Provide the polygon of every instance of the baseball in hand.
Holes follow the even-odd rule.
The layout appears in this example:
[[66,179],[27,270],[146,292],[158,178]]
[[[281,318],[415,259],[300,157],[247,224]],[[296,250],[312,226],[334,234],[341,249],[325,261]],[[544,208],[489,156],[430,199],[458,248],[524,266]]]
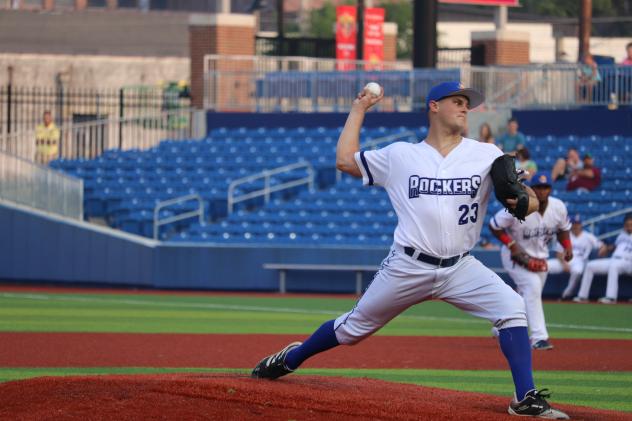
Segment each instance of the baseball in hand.
[[375,82],[368,82],[364,88],[364,91],[375,97],[378,97],[381,93],[381,88],[379,84]]

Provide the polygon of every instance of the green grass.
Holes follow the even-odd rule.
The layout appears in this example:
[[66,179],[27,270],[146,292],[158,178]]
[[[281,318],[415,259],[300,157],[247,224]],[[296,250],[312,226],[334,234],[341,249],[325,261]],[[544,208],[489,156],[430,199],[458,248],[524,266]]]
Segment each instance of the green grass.
[[[301,369],[296,375],[311,375],[357,377],[365,377],[400,383],[407,383],[453,390],[483,393],[507,397],[509,399],[514,388],[508,371],[483,370],[478,371],[464,370],[459,371],[416,369]],[[632,402],[629,398],[632,387],[632,372],[605,373],[599,372],[539,371],[535,373],[537,383],[553,391],[552,402],[593,407],[603,409],[632,412]],[[127,374],[186,373],[224,373],[229,372],[245,375],[249,375],[250,369],[179,368],[118,368],[96,367],[94,368],[0,368],[0,382],[48,376]]]
[[[352,299],[314,297],[302,298],[194,295],[116,294],[92,294],[14,293],[0,292],[0,331],[51,332],[123,332],[166,333],[260,333],[309,334],[324,321],[350,310],[356,302]],[[632,306],[581,305],[565,303],[545,303],[545,311],[551,336],[555,338],[595,338],[632,339]],[[440,302],[428,302],[410,308],[380,331],[378,335],[480,336],[489,336],[490,323],[470,316],[447,304]]]
[[[28,293],[0,291],[0,332],[109,332],[132,333],[232,333],[309,334],[325,320],[333,318],[351,309],[356,301],[350,298],[225,295],[160,295],[154,294]],[[630,393],[632,389],[632,372],[614,373],[595,372],[544,371],[536,373],[537,384],[554,390],[553,402],[632,412]],[[545,303],[545,312],[550,333],[553,338],[587,338],[632,339],[632,305],[580,305],[569,303]],[[370,370],[348,369],[302,369],[298,374],[310,374],[376,378],[394,382],[411,383],[442,388],[510,396],[513,389],[509,371],[475,371],[374,369]],[[388,324],[378,335],[489,336],[490,323],[470,316],[447,304],[440,302],[429,302],[413,307]],[[0,382],[39,376],[155,373],[192,372],[224,372],[232,370],[207,368],[0,368]],[[248,374],[249,369],[236,369],[232,372]]]

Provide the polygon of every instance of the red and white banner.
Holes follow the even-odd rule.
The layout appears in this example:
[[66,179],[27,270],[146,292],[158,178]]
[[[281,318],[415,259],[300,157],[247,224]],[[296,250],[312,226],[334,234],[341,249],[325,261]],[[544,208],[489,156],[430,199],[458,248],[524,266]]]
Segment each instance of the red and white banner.
[[440,3],[466,4],[475,5],[500,6],[516,7],[520,6],[519,0],[439,0]]
[[384,60],[384,31],[383,31],[385,15],[385,10],[382,8],[366,8],[364,18],[364,37],[363,60],[370,62],[365,65],[366,70],[373,70],[381,67],[380,65]]
[[[336,58],[339,60],[356,60],[357,17],[357,10],[355,6],[337,6],[336,11]],[[354,70],[354,63],[337,63],[337,70]]]

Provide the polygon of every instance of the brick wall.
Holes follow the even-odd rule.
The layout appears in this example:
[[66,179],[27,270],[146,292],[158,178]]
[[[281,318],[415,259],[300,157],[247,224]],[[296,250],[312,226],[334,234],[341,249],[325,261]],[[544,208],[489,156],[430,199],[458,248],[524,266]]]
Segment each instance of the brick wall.
[[472,33],[472,48],[483,44],[485,49],[484,62],[485,65],[521,65],[530,63],[529,49],[530,49],[529,35],[526,33],[500,30],[493,32],[476,32]]
[[396,57],[397,51],[397,24],[389,22],[384,22],[384,61],[394,61],[398,58]]
[[[238,55],[254,56],[255,46],[254,19],[248,15],[235,15],[219,14],[217,15],[192,15],[190,20],[189,39],[191,66],[191,88],[192,102],[195,107],[200,108],[204,107],[204,58],[206,54]],[[227,79],[213,81],[212,86],[218,88],[210,90],[207,94],[213,97],[213,102],[217,104],[224,104],[224,109],[228,108],[233,104],[237,106],[248,103],[252,94],[251,90],[250,81],[247,77],[234,76]],[[217,62],[217,70],[226,71],[245,70],[252,67],[252,61],[240,62],[237,69],[234,61]]]
[[484,41],[472,41],[472,47],[482,44],[485,46],[485,65],[497,64],[500,65],[514,65],[529,64],[530,62],[529,49],[529,42],[509,41],[498,41],[494,40]]
[[42,0],[42,9],[47,10],[53,10],[55,7],[55,0]]

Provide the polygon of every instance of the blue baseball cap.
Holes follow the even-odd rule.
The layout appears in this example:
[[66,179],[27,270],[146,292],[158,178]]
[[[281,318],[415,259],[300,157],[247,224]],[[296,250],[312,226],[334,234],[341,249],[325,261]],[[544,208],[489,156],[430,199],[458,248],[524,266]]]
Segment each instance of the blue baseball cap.
[[547,186],[551,187],[551,183],[549,175],[545,172],[537,172],[531,179],[529,184],[531,187],[542,186]]
[[581,224],[582,221],[581,218],[580,214],[576,214],[571,218],[571,222],[574,224]]
[[470,88],[465,88],[459,81],[453,81],[441,83],[432,87],[427,96],[426,101],[426,109],[428,109],[430,101],[438,101],[448,97],[460,95],[467,97],[469,101],[469,108],[472,109],[483,103],[484,99],[483,95],[479,92]]

